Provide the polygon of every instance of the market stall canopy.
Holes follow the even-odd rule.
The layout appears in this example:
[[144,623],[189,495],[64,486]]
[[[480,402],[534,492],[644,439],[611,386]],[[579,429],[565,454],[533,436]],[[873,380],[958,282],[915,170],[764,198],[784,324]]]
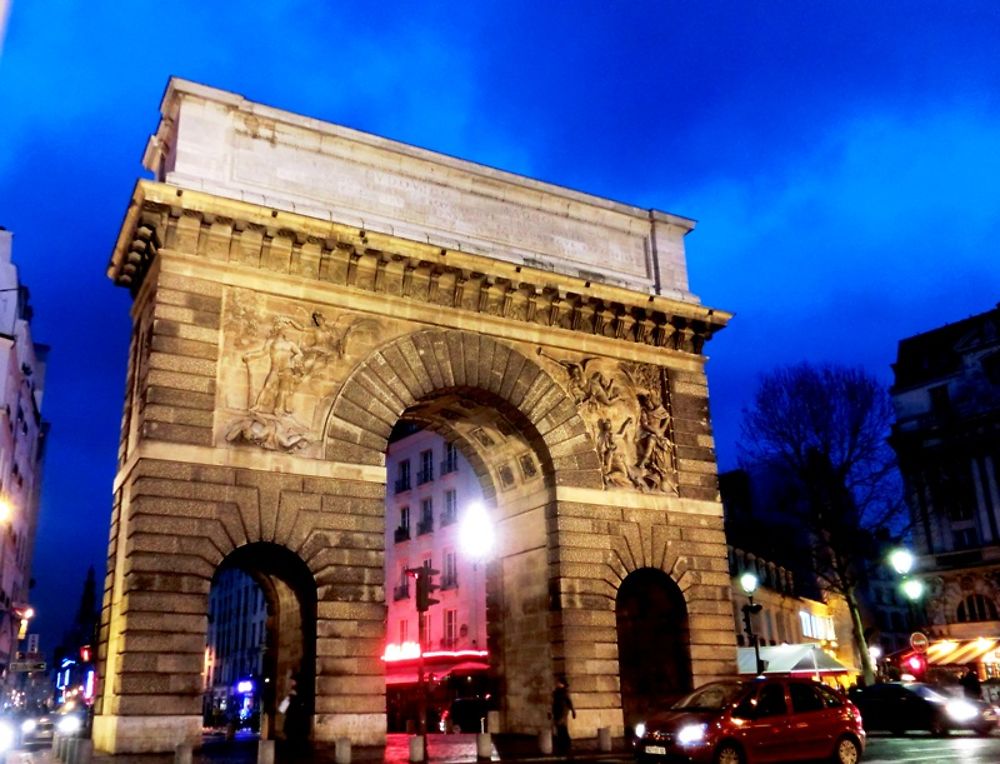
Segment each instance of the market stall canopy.
[[[854,673],[856,669],[845,666],[815,644],[787,644],[776,646],[763,646],[759,648],[761,660],[765,662],[765,674],[788,674],[792,673],[811,674]],[[738,648],[738,673],[742,675],[754,675],[756,666],[755,650],[751,648]]]

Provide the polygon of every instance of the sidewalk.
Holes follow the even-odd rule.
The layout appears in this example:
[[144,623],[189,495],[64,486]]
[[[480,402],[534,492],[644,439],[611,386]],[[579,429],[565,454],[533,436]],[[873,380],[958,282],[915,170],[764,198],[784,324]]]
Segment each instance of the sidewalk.
[[[254,738],[227,742],[209,738],[193,755],[193,764],[257,764],[257,742]],[[427,764],[476,764],[476,736],[472,734],[428,735]],[[535,736],[499,735],[494,737],[491,761],[532,762],[540,764],[566,761],[564,757],[540,754]],[[352,747],[352,764],[409,764],[409,736],[405,734],[388,734],[386,747]],[[600,752],[597,738],[574,740],[572,760],[589,762],[618,761],[633,758],[621,739],[614,740],[612,752]],[[335,751],[333,745],[317,745],[312,750],[295,755],[279,743],[276,749],[276,764],[335,764]],[[92,764],[173,764],[173,754],[112,755],[95,753]],[[35,764],[58,764],[46,750],[44,758],[37,755],[31,758]]]

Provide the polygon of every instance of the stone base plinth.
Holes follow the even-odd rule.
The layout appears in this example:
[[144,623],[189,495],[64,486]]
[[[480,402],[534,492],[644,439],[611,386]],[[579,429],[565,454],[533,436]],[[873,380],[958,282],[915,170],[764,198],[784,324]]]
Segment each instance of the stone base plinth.
[[100,751],[113,754],[132,753],[157,753],[174,751],[177,745],[185,743],[195,746],[200,745],[202,737],[202,720],[200,716],[113,716],[101,715],[94,718],[93,739],[95,748]]
[[339,738],[346,738],[355,746],[383,746],[386,741],[386,714],[360,714],[338,713],[336,714],[316,714],[314,718],[313,737],[316,742],[334,742]]

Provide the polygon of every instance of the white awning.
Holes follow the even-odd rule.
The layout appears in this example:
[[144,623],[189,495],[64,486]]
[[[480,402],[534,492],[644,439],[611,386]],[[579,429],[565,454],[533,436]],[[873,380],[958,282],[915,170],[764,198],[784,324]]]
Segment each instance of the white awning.
[[[759,648],[761,660],[765,662],[765,674],[808,674],[853,673],[856,669],[845,666],[815,644],[788,644],[776,646],[763,646]],[[754,648],[738,648],[738,673],[742,675],[756,675],[756,660]]]

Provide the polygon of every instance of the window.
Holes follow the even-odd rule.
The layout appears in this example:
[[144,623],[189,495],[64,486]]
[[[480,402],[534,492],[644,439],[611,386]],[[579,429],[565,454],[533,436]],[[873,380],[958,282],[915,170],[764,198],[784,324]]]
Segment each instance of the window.
[[446,647],[454,647],[457,643],[457,610],[453,609],[447,609],[444,614],[444,641]]
[[939,414],[947,413],[950,408],[950,399],[947,385],[939,385],[934,387],[929,388],[930,403],[932,411]]
[[827,687],[822,685],[814,685],[814,689],[819,693],[824,703],[827,708],[837,708],[843,706],[843,700],[837,694]]
[[417,534],[422,535],[432,532],[434,527],[433,516],[433,503],[432,498],[428,497],[421,500],[421,515],[417,527]]
[[448,525],[457,521],[457,490],[450,489],[445,492],[445,508],[441,520],[442,526]]
[[965,598],[959,605],[957,611],[957,622],[972,622],[1000,620],[995,603],[981,594],[972,594]]
[[966,549],[974,547],[978,545],[978,534],[975,527],[971,527],[957,528],[953,527],[952,532],[953,547],[956,549]]
[[433,451],[428,449],[420,452],[420,469],[418,473],[417,481],[418,485],[427,483],[433,480]]
[[409,506],[404,506],[399,509],[399,524],[395,532],[394,539],[397,544],[410,539],[410,510]]
[[757,716],[760,717],[782,715],[787,712],[787,708],[784,693],[784,687],[780,684],[770,684],[764,686],[760,693],[757,706]]
[[832,617],[816,615],[808,611],[802,610],[799,614],[801,628],[803,637],[807,637],[819,640],[830,640],[835,639],[835,633]]
[[444,565],[441,580],[441,589],[451,589],[458,587],[457,574],[456,553],[453,551],[446,551],[444,555]]
[[801,683],[793,682],[789,684],[789,692],[794,713],[804,713],[823,710],[826,706],[825,700],[816,690],[812,685]]
[[453,443],[446,443],[445,448],[444,459],[441,465],[441,474],[443,475],[458,471],[458,466],[457,449]]
[[398,466],[397,479],[395,485],[395,493],[411,490],[411,484],[410,463],[408,458],[399,462]]

